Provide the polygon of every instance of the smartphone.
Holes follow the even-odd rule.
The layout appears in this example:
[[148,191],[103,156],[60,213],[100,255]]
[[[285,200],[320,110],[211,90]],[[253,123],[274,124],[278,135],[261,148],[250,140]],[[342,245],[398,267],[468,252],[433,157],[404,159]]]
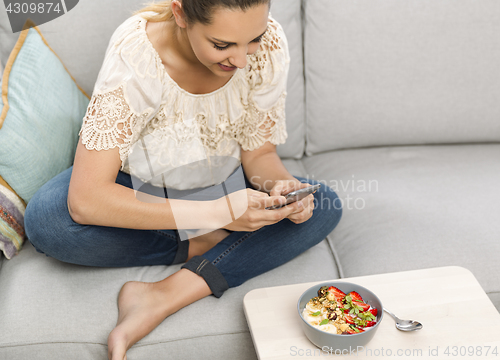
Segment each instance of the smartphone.
[[286,200],[285,204],[281,205],[276,205],[269,207],[265,209],[270,210],[278,209],[282,207],[302,199],[318,190],[320,188],[321,184],[316,184],[318,185],[313,185],[305,188],[294,191],[285,195]]

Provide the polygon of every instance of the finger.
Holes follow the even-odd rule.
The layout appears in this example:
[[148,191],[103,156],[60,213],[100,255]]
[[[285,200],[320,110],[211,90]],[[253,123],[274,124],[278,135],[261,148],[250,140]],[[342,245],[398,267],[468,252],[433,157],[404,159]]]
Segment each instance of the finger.
[[292,214],[288,217],[288,219],[297,224],[303,223],[312,217],[313,211],[311,208],[305,208],[304,210],[298,213]]
[[300,207],[293,213],[299,213],[306,210],[308,208],[312,208],[314,203],[314,198],[312,194],[311,194],[306,197],[298,201],[302,203],[302,207]]
[[296,210],[289,215],[288,218],[290,219],[291,217],[304,216],[304,214],[302,213],[308,214],[310,211],[309,206],[306,202],[306,204],[303,203],[303,200],[301,200],[302,204],[297,207],[297,210]]
[[299,201],[286,205],[279,209],[273,211],[277,211],[280,217],[285,218],[296,212],[301,212],[303,209],[303,204],[300,202],[302,201]]
[[307,198],[302,199],[305,208],[306,207],[310,207],[311,209],[314,208],[314,196],[315,195],[311,194],[306,197]]
[[312,186],[312,184],[306,183],[308,182],[304,183],[300,182],[299,188],[302,189],[300,188],[304,188]]
[[253,210],[260,210],[264,209],[264,203],[265,199],[264,197],[256,196],[252,196],[252,194],[249,198],[249,208]]
[[275,186],[271,191],[270,194],[273,195],[285,195],[291,192],[302,188],[308,186],[302,186],[300,182],[297,180],[282,180],[278,182],[277,182]]
[[278,195],[280,196],[270,196],[267,198],[262,200],[263,206],[262,208],[265,209],[275,206],[282,206],[286,203],[286,199],[284,196]]
[[278,196],[282,194],[283,186],[283,184],[281,183],[277,183],[271,190],[270,192],[270,196]]
[[288,181],[280,181],[275,184],[275,186],[271,189],[270,194],[272,196],[277,196],[285,194],[290,191],[287,191],[288,187],[289,189]]

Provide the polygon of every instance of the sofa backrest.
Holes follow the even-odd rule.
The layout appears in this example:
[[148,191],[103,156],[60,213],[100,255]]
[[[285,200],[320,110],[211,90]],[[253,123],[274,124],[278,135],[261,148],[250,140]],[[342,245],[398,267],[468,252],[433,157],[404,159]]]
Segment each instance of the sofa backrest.
[[305,51],[307,154],[345,148],[376,146],[500,141],[500,0],[304,0],[304,45]]
[[[120,0],[85,0],[78,3],[76,7],[63,16],[38,26],[51,48],[56,52],[77,82],[90,96],[93,90],[94,84],[103,61],[106,48],[115,29],[136,10],[140,9],[145,4],[154,1]],[[303,65],[301,0],[272,0],[271,14],[283,27],[288,39],[291,60],[288,87],[288,95],[286,108],[288,136],[287,143],[278,147],[279,156],[300,158],[304,152],[305,146],[305,107]],[[0,9],[0,60],[4,65],[20,34],[13,34],[5,10]]]

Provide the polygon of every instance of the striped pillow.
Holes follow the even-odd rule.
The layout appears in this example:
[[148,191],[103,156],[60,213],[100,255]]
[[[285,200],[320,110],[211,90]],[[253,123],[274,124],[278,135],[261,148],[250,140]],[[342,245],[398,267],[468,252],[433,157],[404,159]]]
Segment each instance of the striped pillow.
[[24,225],[24,218],[25,206],[16,194],[14,193],[6,187],[0,184],[0,249],[4,254],[7,259],[10,259],[18,253],[22,246],[25,238]]

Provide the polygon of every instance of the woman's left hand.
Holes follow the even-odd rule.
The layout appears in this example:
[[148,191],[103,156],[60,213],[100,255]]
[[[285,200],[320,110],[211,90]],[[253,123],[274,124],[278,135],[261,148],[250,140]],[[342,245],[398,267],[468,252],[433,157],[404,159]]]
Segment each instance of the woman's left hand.
[[[298,210],[290,214],[287,218],[296,224],[302,223],[308,220],[312,216],[314,207],[314,198],[313,194],[311,194],[299,201],[300,202]],[[302,183],[297,180],[278,180],[270,191],[270,196],[276,196],[285,195],[293,191],[297,190],[311,186],[311,184],[306,183]]]

